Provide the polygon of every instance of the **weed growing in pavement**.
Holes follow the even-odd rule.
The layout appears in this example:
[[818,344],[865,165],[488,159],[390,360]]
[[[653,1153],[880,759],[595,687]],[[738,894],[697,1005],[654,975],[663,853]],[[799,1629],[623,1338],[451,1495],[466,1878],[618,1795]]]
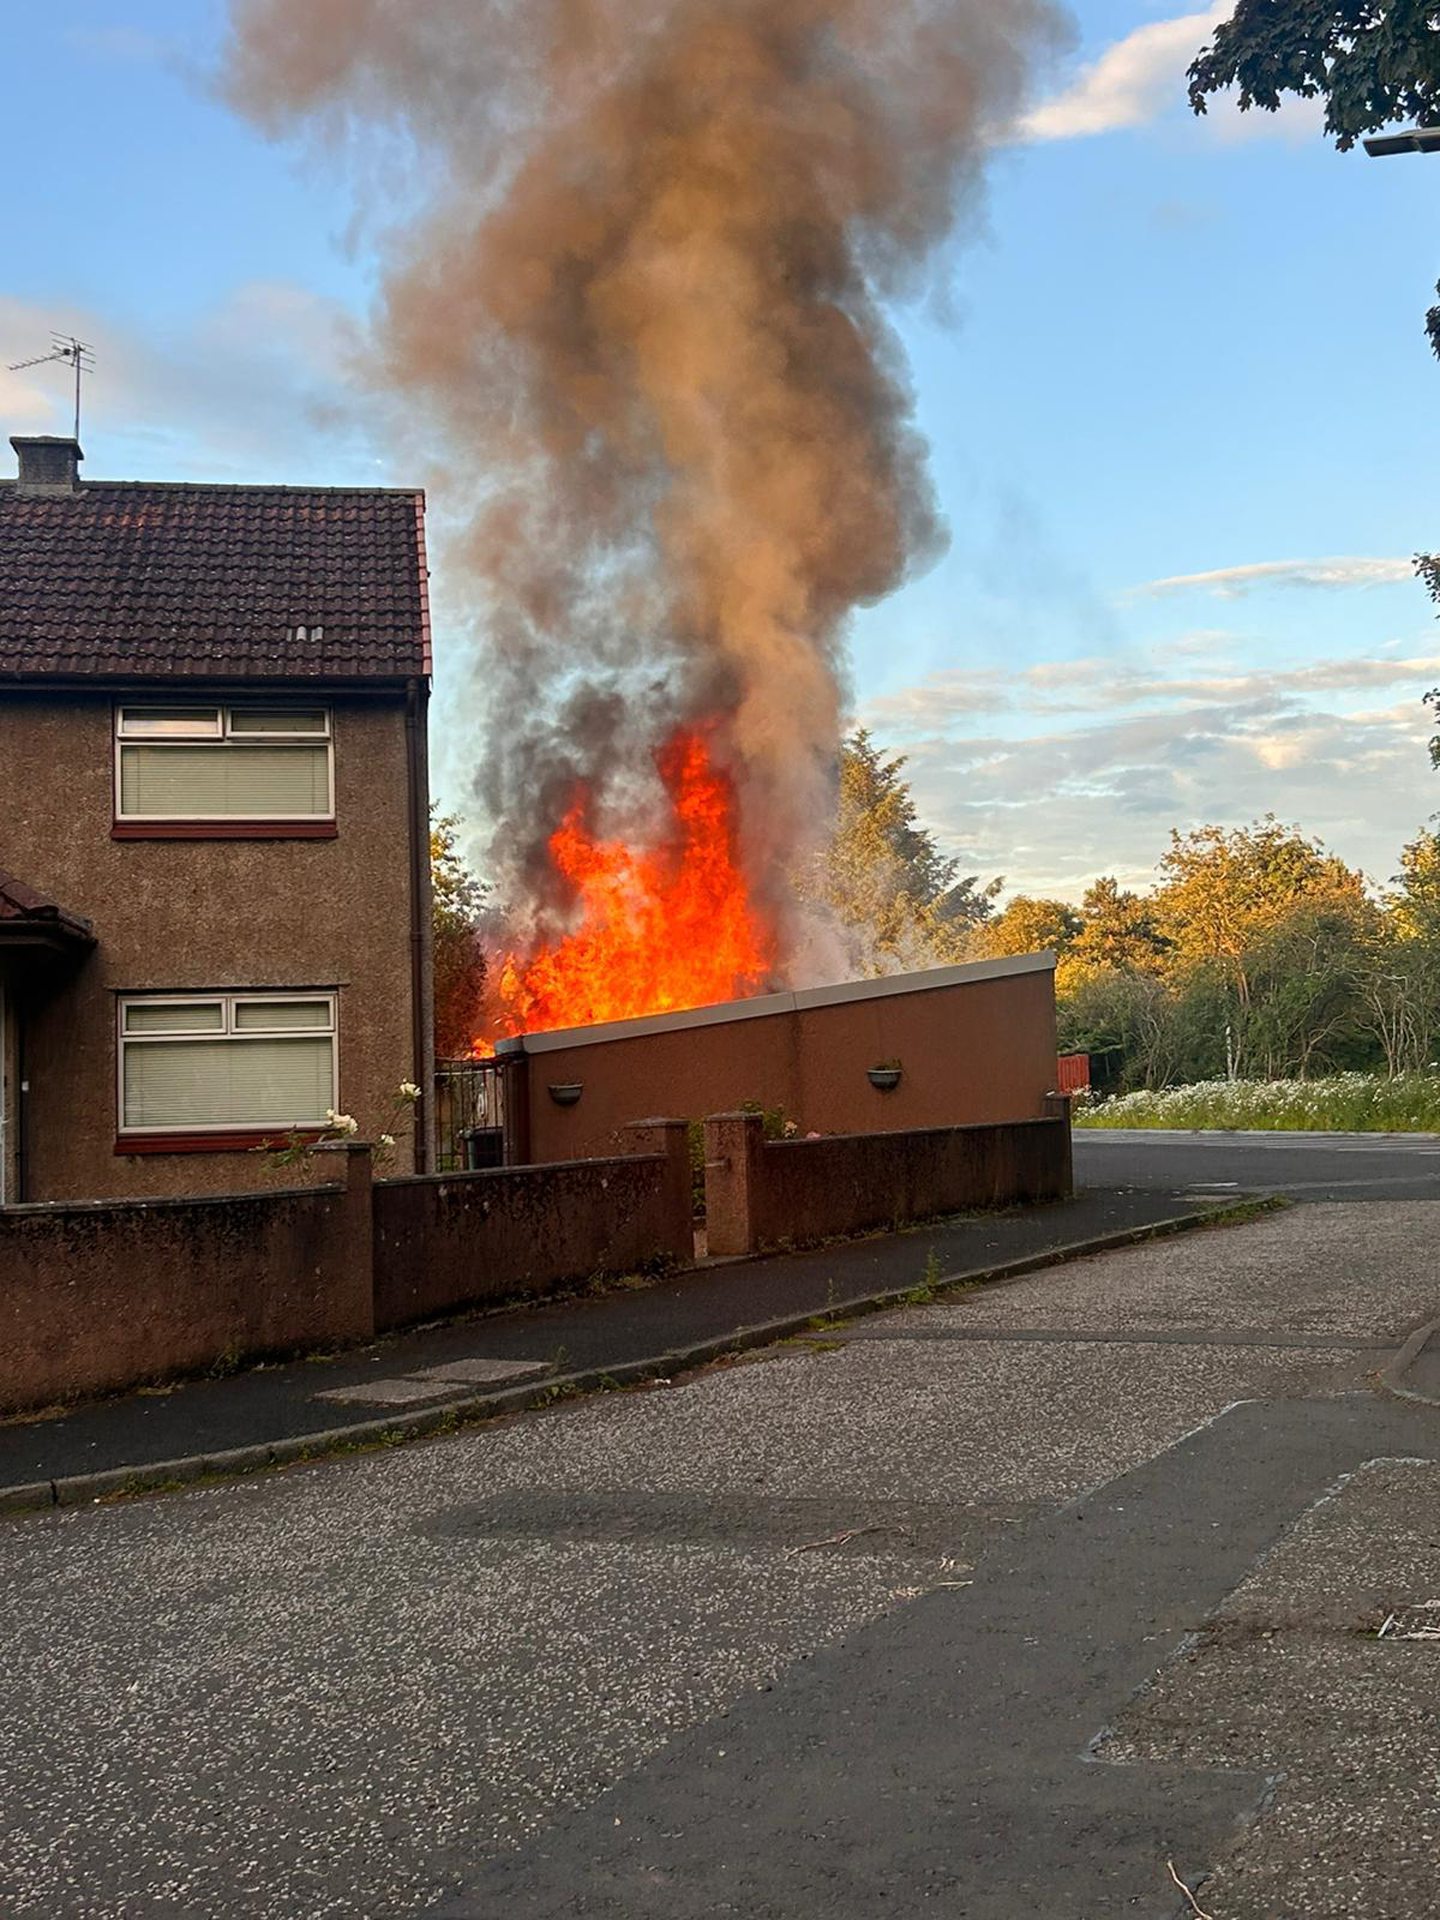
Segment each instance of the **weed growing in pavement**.
[[932,1247],[927,1256],[920,1282],[902,1296],[908,1304],[927,1304],[935,1298],[943,1278],[940,1261],[936,1250]]

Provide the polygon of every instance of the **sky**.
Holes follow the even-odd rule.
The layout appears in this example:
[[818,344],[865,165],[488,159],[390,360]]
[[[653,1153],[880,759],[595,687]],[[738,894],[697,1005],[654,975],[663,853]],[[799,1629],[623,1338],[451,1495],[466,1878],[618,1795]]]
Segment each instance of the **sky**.
[[[1421,694],[1440,681],[1440,632],[1410,557],[1440,543],[1429,461],[1440,378],[1421,325],[1440,265],[1434,213],[1440,158],[1337,155],[1305,103],[1271,117],[1222,108],[1197,122],[1184,104],[1184,69],[1231,3],[1184,13],[1160,0],[1076,0],[1074,44],[1042,78],[1033,107],[994,152],[984,222],[950,252],[942,288],[897,314],[950,545],[930,571],[855,621],[851,711],[887,748],[906,754],[922,816],[967,872],[1075,900],[1100,872],[1148,885],[1171,830],[1275,815],[1316,835],[1382,886],[1440,802]],[[207,80],[224,32],[223,0],[53,0],[46,8],[5,8],[9,166],[0,189],[0,419],[8,432],[68,430],[70,395],[62,368],[3,369],[47,349],[52,328],[77,332],[97,349],[82,435],[93,476],[409,485],[415,455],[352,373],[376,292],[381,224],[357,215],[354,182],[326,153],[270,143],[226,109]],[[445,638],[463,616],[444,574],[436,576],[435,774],[441,804],[465,812],[478,742],[464,715],[464,675]]]

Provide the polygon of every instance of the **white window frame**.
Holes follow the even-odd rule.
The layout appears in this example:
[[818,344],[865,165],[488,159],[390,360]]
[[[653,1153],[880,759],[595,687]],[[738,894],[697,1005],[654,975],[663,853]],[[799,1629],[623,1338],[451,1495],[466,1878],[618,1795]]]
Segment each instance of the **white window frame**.
[[[331,1071],[330,1110],[339,1110],[339,1057],[338,994],[334,989],[267,989],[250,991],[121,994],[117,1004],[117,1054],[116,1058],[117,1134],[127,1138],[181,1134],[279,1136],[294,1127],[304,1131],[325,1126],[325,1115],[286,1121],[230,1121],[189,1125],[141,1126],[127,1123],[125,1109],[127,1048],[208,1039],[233,1040],[239,1045],[247,1039],[328,1037],[331,1041]],[[126,1012],[131,1007],[168,1008],[194,1008],[219,1005],[223,1014],[220,1028],[167,1033],[127,1033]],[[241,1029],[237,1022],[236,1007],[270,1004],[292,1004],[298,1001],[324,1002],[327,1010],[327,1024],[313,1028]]]
[[[336,816],[333,710],[327,702],[288,702],[281,700],[237,702],[132,701],[115,706],[113,740],[114,819],[119,823],[154,824],[220,824],[236,821],[290,821],[334,823]],[[301,745],[312,746],[323,739],[326,745],[329,804],[327,812],[299,815],[289,812],[237,814],[141,814],[123,810],[122,751],[127,744],[163,748],[215,745],[220,751],[242,750],[247,746]],[[215,732],[166,736],[126,730],[126,716],[133,712],[214,712]],[[315,712],[321,717],[322,728],[314,732],[233,730],[234,714],[255,711]]]

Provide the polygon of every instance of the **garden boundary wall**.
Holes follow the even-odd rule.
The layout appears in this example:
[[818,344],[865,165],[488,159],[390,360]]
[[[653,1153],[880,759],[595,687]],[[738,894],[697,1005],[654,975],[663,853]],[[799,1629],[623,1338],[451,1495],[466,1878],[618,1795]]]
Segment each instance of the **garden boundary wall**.
[[705,1125],[707,1243],[711,1255],[744,1255],[783,1245],[805,1245],[829,1237],[899,1226],[969,1209],[1045,1202],[1068,1198],[1073,1189],[1069,1102],[1053,1097],[1050,1116],[999,1124],[876,1134],[766,1141],[761,1116],[745,1112],[712,1117]]
[[385,1330],[472,1306],[556,1291],[571,1281],[693,1259],[689,1160],[684,1123],[661,1121],[626,1130],[627,1154],[581,1164],[373,1181],[370,1148],[350,1143],[322,1152],[335,1177],[327,1186],[200,1199],[39,1205],[0,1209],[0,1414],[24,1411],[273,1356],[362,1342]]

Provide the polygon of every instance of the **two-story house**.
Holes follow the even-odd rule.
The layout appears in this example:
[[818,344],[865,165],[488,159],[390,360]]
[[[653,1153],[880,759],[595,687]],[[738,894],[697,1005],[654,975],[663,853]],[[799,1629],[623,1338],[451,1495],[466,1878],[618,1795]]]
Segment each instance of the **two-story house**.
[[431,1082],[427,734],[430,650],[422,494],[409,490],[84,482],[74,439],[18,437],[19,479],[0,483],[0,1203],[232,1191],[274,1180],[257,1147],[291,1131],[322,1126],[328,1109],[353,1114],[366,1134],[385,1128],[402,1081],[424,1090],[420,1107],[401,1116],[393,1171],[425,1171]]

